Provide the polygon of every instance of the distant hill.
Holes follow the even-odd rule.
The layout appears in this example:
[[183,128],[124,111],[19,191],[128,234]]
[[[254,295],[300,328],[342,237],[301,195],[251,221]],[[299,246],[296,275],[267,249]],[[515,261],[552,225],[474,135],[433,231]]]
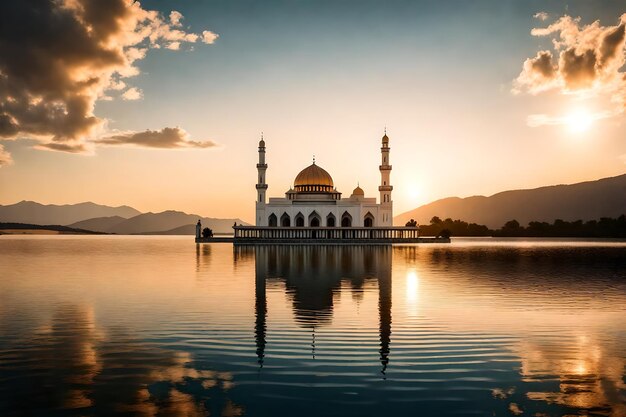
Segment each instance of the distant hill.
[[100,232],[120,234],[152,234],[175,235],[191,235],[195,234],[195,225],[198,219],[201,219],[203,227],[208,227],[212,229],[214,233],[232,233],[232,225],[236,222],[240,224],[244,223],[239,219],[219,219],[203,217],[193,214],[188,214],[183,212],[170,210],[159,213],[145,213],[126,219],[117,216],[94,218],[74,223],[69,225],[71,227],[91,230]]
[[0,222],[7,222],[46,225],[69,225],[83,220],[101,217],[105,217],[118,216],[124,218],[129,218],[142,213],[137,210],[127,206],[112,207],[88,202],[76,204],[60,205],[45,205],[31,201],[22,201],[18,203],[10,205],[0,205]]
[[120,216],[111,216],[109,217],[98,217],[80,221],[72,224],[68,225],[69,227],[89,230],[106,233],[112,228],[118,224],[128,219]]
[[611,217],[616,218],[626,213],[626,174],[623,175],[569,185],[548,186],[534,189],[505,191],[488,197],[476,196],[465,198],[453,197],[442,199],[401,214],[394,218],[394,224],[403,225],[412,218],[423,224],[427,224],[434,215],[443,219],[452,218],[486,225],[491,228],[499,228],[508,220],[516,219],[520,224],[525,225],[530,221],[538,221],[553,222],[556,218],[568,221],[598,219],[602,217]]

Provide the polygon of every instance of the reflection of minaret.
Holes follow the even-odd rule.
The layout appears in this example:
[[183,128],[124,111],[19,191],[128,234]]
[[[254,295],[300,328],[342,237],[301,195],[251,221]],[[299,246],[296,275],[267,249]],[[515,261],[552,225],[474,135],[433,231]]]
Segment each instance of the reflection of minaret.
[[[379,271],[378,283],[379,291],[379,323],[380,345],[380,359],[382,366],[381,373],[384,375],[386,371],[389,361],[391,329],[392,315],[391,317],[392,295],[391,272],[390,268],[380,268]],[[386,248],[388,252],[386,256],[391,256],[389,248]]]
[[262,368],[264,360],[266,341],[266,324],[267,310],[266,287],[267,258],[266,253],[261,253],[265,248],[257,247],[255,275],[255,331],[256,353],[260,367]]

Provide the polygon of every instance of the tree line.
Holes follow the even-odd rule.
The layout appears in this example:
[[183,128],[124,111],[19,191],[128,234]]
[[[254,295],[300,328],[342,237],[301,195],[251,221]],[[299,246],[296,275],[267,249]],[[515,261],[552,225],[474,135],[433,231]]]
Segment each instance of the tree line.
[[[430,221],[430,225],[420,225],[420,234],[424,236],[482,236],[505,237],[579,237],[626,238],[626,215],[622,215],[617,218],[608,218],[604,217],[598,220],[583,221],[579,220],[570,222],[558,219],[552,223],[532,221],[525,227],[516,220],[507,221],[500,229],[490,229],[486,226],[474,223],[469,223],[458,219],[453,221],[450,217],[444,220],[435,215]],[[417,227],[417,222],[412,219],[405,226]]]

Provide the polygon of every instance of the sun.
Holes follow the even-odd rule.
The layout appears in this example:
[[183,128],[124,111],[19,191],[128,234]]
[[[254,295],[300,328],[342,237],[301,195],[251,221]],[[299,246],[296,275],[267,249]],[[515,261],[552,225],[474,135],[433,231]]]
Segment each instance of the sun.
[[566,124],[571,132],[576,133],[581,133],[589,130],[593,124],[594,118],[590,113],[584,110],[578,110],[565,117]]

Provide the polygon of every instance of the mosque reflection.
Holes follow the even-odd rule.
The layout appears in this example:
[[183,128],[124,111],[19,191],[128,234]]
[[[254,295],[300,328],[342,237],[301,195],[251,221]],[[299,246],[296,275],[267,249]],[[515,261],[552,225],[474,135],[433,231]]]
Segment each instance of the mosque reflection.
[[315,329],[320,326],[328,325],[332,320],[334,297],[344,283],[350,284],[353,295],[357,298],[361,296],[365,282],[376,282],[378,289],[378,309],[381,373],[385,374],[389,360],[392,317],[391,313],[392,301],[392,291],[391,268],[392,248],[388,246],[257,246],[257,247],[235,247],[235,262],[254,256],[255,268],[255,331],[258,362],[263,367],[265,354],[267,326],[267,296],[266,292],[268,281],[284,281],[287,294],[291,299],[296,323],[301,327],[310,328],[313,333],[312,339],[313,356],[315,352]]

